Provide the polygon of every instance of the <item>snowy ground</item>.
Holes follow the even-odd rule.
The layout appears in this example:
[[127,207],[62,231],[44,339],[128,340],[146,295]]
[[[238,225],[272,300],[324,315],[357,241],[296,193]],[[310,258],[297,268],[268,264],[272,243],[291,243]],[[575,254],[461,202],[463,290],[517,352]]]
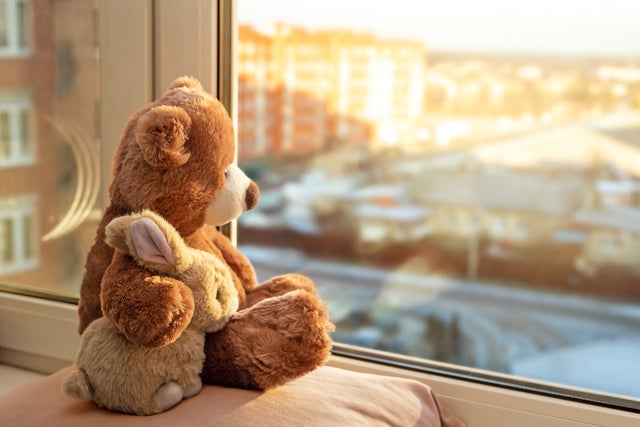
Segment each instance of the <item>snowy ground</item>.
[[539,355],[514,362],[511,368],[514,375],[558,383],[572,385],[578,387],[610,393],[640,398],[640,339],[622,339],[604,340],[590,343],[580,346],[554,350]]

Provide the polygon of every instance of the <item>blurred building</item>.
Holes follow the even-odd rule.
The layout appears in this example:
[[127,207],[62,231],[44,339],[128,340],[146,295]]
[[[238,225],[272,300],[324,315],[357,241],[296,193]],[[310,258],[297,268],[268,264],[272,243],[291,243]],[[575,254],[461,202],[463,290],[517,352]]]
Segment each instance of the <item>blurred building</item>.
[[371,35],[359,35],[348,32],[341,32],[332,34],[332,47],[330,61],[333,66],[333,81],[329,95],[328,104],[330,113],[334,119],[330,131],[336,138],[349,140],[366,138],[366,134],[352,124],[351,117],[365,123],[371,133],[370,138],[377,144],[396,146],[402,140],[408,140],[407,135],[415,126],[422,113],[424,86],[423,81],[426,51],[424,46],[418,43],[403,41],[380,40]]
[[276,142],[276,113],[275,85],[273,81],[272,42],[271,38],[262,34],[250,27],[241,25],[239,28],[238,59],[238,121],[240,125],[237,131],[238,143],[242,147],[241,155],[250,158],[263,155],[274,150]]
[[[78,185],[91,185],[91,174],[98,174],[96,135],[97,79],[96,2],[83,0],[2,0],[0,4],[0,279],[7,283],[37,283],[60,289],[71,283],[78,284],[78,275],[82,269],[85,251],[90,245],[82,233],[71,234],[61,224],[70,208],[80,208],[91,200],[86,189],[79,198]],[[79,171],[87,173],[80,178]]]
[[251,27],[242,25],[239,29],[238,85],[239,99],[239,143],[241,160],[266,154],[275,155],[281,154],[302,155],[318,151],[330,145],[339,145],[343,143],[366,143],[374,146],[398,144],[405,134],[413,130],[422,112],[426,48],[416,42],[381,40],[372,35],[356,34],[349,31],[323,31],[313,32],[286,25],[277,25],[270,34],[262,33]]

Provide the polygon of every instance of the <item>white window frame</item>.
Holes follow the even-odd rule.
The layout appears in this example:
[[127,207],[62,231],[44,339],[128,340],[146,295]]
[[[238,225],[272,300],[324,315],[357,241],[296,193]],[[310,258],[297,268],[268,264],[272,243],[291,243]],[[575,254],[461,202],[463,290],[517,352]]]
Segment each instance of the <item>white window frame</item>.
[[[36,213],[37,195],[27,195],[14,198],[4,199],[0,199],[0,222],[7,219],[11,220],[14,225],[12,231],[11,241],[14,242],[13,250],[14,258],[11,264],[8,265],[3,262],[2,246],[0,244],[0,278],[4,275],[31,270],[38,266],[37,240],[38,233],[36,221]],[[33,253],[28,258],[25,254],[22,236],[25,230],[26,220],[31,220],[31,240],[30,244],[33,249]],[[0,235],[0,242],[4,236]]]
[[[7,46],[0,46],[0,57],[24,57],[31,54],[31,49],[30,45],[31,41],[31,0],[0,0],[5,3],[6,12],[5,17],[6,21],[5,26],[7,33]],[[23,27],[18,17],[18,5],[23,3],[26,8],[26,25]],[[19,43],[21,31],[26,42],[23,47]]]
[[[217,69],[229,70],[230,55],[217,57],[216,43],[224,45],[229,42],[218,38],[218,5],[221,13],[228,13],[231,2],[223,0],[149,0],[132,2],[128,0],[109,0],[102,2],[100,14],[101,48],[101,136],[105,146],[103,157],[103,183],[109,182],[111,156],[119,138],[122,126],[131,112],[152,98],[174,77],[174,73],[193,74],[202,80],[206,88],[228,102],[235,117],[232,100],[235,95],[233,79],[224,73],[217,79]],[[448,367],[442,364],[442,375],[342,356],[334,354],[328,364],[351,370],[411,378],[429,385],[444,404],[470,426],[560,426],[595,425],[626,427],[639,426],[640,414],[613,409],[486,384],[453,378],[446,374]],[[29,296],[0,292],[0,362],[20,365],[43,372],[52,372],[73,362],[78,341],[77,328],[77,307],[72,301],[64,302]],[[172,40],[182,38],[195,46],[188,52],[172,47]],[[233,33],[233,27],[229,31],[221,27],[223,37]]]
[[[0,151],[0,168],[6,168],[29,165],[35,163],[35,135],[33,121],[33,103],[31,97],[27,95],[16,95],[0,97],[0,113],[6,113],[8,116],[8,129],[9,145],[10,151],[8,156],[4,156]],[[23,135],[23,127],[21,121],[21,114],[27,113],[27,124],[28,130],[27,135]],[[27,149],[25,153],[21,147],[26,144]]]

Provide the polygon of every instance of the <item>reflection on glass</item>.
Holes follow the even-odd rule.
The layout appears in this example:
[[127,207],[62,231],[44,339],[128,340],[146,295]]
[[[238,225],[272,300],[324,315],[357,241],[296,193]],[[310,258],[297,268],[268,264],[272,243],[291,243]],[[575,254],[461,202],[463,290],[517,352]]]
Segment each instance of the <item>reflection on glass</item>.
[[[29,51],[31,39],[31,19],[30,8],[31,2],[28,0],[0,0],[0,56],[8,57],[18,55],[23,55]],[[43,9],[47,7],[46,1],[45,4],[37,7]]]
[[96,129],[97,115],[98,59],[95,24],[97,1],[1,0],[0,5],[0,36],[5,43],[0,43],[0,175],[0,210],[2,262],[0,266],[0,285],[22,288],[34,288],[55,294],[77,295],[82,275],[85,256],[92,243],[101,208],[96,203],[98,194],[99,152]]
[[[351,2],[349,7],[331,0],[309,13],[301,2],[285,1],[276,5],[240,0],[238,16],[238,134],[240,163],[262,187],[259,207],[239,218],[239,244],[255,265],[260,279],[295,270],[313,278],[330,309],[337,341],[640,398],[636,355],[640,346],[640,47],[625,40],[634,33],[640,12],[630,1],[578,8],[571,2],[420,2]],[[562,25],[548,20],[549,9]],[[473,21],[458,12],[467,9]]]
[[5,1],[1,1],[0,4],[0,47],[5,47],[7,44],[7,6]]
[[9,114],[7,111],[0,111],[0,155],[4,158],[8,158],[10,155],[10,147]]
[[25,215],[22,220],[23,222],[23,232],[21,238],[23,245],[23,255],[25,259],[29,259],[34,257],[33,244],[34,239],[33,230],[33,219],[31,215]]
[[13,252],[14,248],[13,230],[13,220],[9,218],[5,218],[0,221],[0,235],[2,239],[2,260],[4,265],[9,265],[13,262],[14,256]]
[[29,110],[22,110],[19,117],[20,127],[20,135],[19,139],[20,145],[20,150],[21,155],[26,156],[31,155],[30,145],[31,147],[31,125],[29,117]]
[[29,41],[29,25],[28,4],[28,0],[18,0],[16,4],[16,23],[19,29],[17,33],[17,45],[21,48],[27,48]]

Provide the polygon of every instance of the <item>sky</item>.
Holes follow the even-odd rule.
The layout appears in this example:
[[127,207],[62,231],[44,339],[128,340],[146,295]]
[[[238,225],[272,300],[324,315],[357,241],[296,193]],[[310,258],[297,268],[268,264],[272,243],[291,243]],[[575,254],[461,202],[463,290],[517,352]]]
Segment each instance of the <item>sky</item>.
[[403,38],[422,42],[430,51],[497,53],[526,53],[588,55],[640,58],[640,0],[385,0],[238,0],[238,22],[265,28],[276,22],[296,24],[310,29],[329,28],[350,28],[357,31],[371,31],[383,37]]

